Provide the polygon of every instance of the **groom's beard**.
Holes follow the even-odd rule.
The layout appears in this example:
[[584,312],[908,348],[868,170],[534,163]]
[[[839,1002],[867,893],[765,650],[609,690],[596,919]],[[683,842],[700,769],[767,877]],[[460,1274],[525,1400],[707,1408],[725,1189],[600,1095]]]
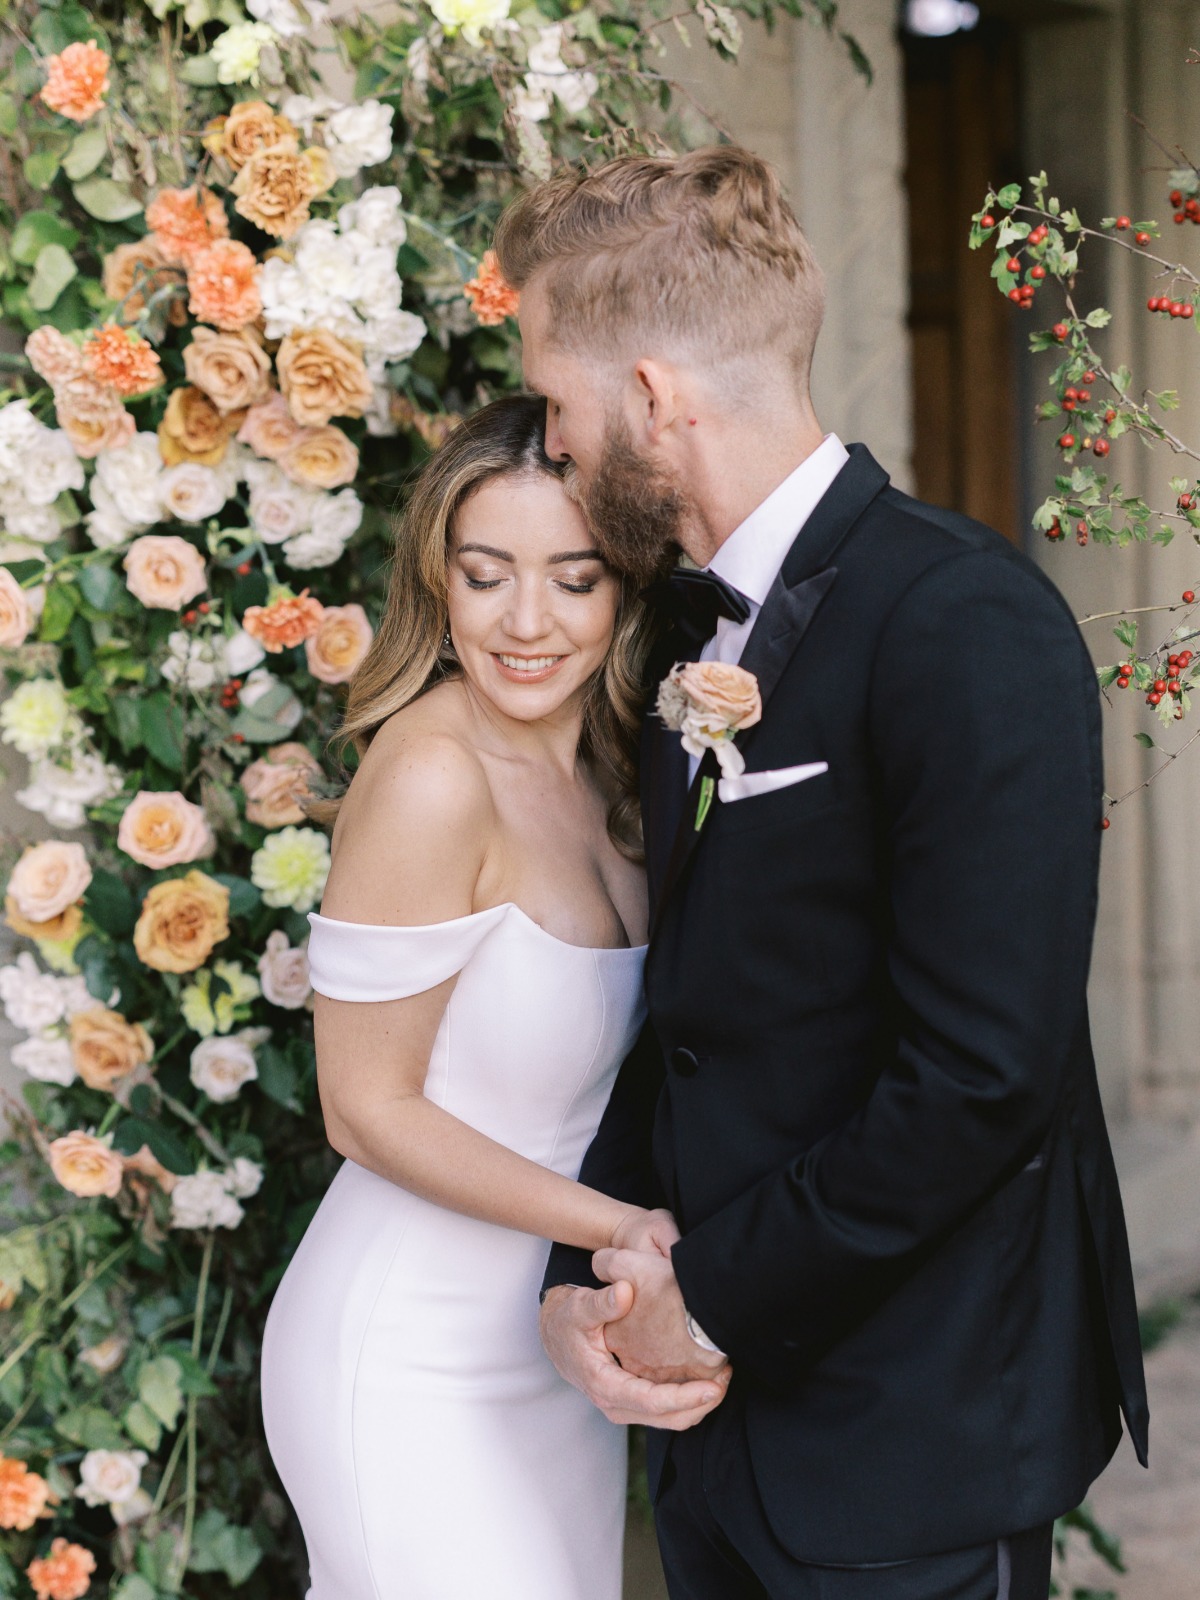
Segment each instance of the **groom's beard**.
[[590,484],[584,490],[572,463],[567,474],[608,563],[645,586],[673,566],[678,556],[679,532],[688,510],[685,496],[660,468],[638,454],[623,422],[608,427],[601,459]]

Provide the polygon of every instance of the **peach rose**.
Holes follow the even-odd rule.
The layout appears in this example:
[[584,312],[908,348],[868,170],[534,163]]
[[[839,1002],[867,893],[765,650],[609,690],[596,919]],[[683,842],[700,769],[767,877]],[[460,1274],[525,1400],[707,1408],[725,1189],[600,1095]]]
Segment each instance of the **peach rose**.
[[121,1156],[111,1148],[111,1134],[101,1138],[81,1130],[76,1130],[54,1140],[48,1147],[50,1165],[56,1180],[71,1193],[81,1199],[102,1195],[113,1199],[120,1191],[124,1169]]
[[284,140],[268,149],[256,151],[240,170],[231,187],[237,212],[262,230],[276,237],[288,239],[308,220],[310,203],[321,191],[312,166],[297,149],[294,140]]
[[191,342],[183,351],[185,372],[190,384],[204,392],[221,414],[240,411],[264,400],[270,391],[271,362],[258,336],[249,328],[219,332],[207,327],[196,326]]
[[236,103],[227,115],[215,119],[206,126],[204,142],[213,154],[224,156],[236,170],[240,170],[252,156],[262,151],[290,141],[295,149],[298,145],[298,133],[292,123],[261,100]]
[[255,321],[263,309],[259,287],[260,265],[247,246],[238,241],[222,240],[197,253],[190,261],[188,272],[189,308],[196,318],[228,331],[233,331]]
[[88,120],[103,107],[105,94],[108,88],[108,71],[111,58],[91,39],[84,42],[72,42],[60,53],[47,58],[48,76],[38,95],[50,109],[79,124]]
[[100,383],[84,372],[63,382],[55,391],[56,414],[59,425],[67,435],[77,455],[84,459],[92,459],[104,451],[120,447],[132,438],[136,430],[135,418],[126,409],[119,394],[112,386]]
[[213,191],[192,186],[185,188],[168,188],[161,190],[145,209],[146,222],[166,262],[171,265],[189,265],[193,257],[217,241],[228,238],[229,226],[223,203]]
[[[81,899],[92,879],[92,871],[82,844],[51,839],[29,847],[19,860],[9,880],[7,893],[19,915],[38,925],[46,924]],[[38,937],[48,936],[39,932]]]
[[[124,1173],[151,1179],[166,1193],[170,1193],[177,1181],[177,1175],[163,1166],[153,1154],[148,1145],[143,1144],[135,1154],[124,1158]],[[81,1354],[80,1359],[86,1359],[86,1352]]]
[[324,425],[335,416],[361,417],[373,401],[373,388],[358,345],[340,338],[322,327],[288,333],[275,356],[280,388],[296,421],[303,425]]
[[184,877],[168,880],[152,887],[147,894],[134,933],[135,950],[143,963],[159,971],[181,973],[194,971],[204,964],[214,947],[229,936],[229,890],[201,872],[193,870]]
[[25,1570],[38,1600],[82,1600],[90,1585],[90,1579],[96,1568],[95,1557],[85,1547],[58,1536],[53,1541],[49,1555],[32,1560]]
[[254,761],[241,773],[240,784],[247,798],[246,815],[248,821],[267,828],[275,828],[302,823],[307,818],[300,802],[312,797],[308,779],[320,772],[320,765],[304,745],[294,742],[283,742],[271,748],[265,756]]
[[488,249],[484,254],[475,278],[464,284],[463,293],[470,303],[477,319],[483,326],[498,326],[508,318],[516,316],[519,308],[519,293],[507,283],[500,271],[496,251]]
[[35,1472],[29,1471],[23,1460],[0,1456],[0,1529],[25,1531],[33,1526],[37,1518],[50,1514],[49,1508],[57,1499],[45,1479]]
[[202,809],[178,792],[139,791],[122,815],[117,837],[118,847],[140,864],[157,870],[210,856],[215,848],[215,839]]
[[7,567],[0,567],[0,648],[14,648],[24,643],[30,630],[32,620],[29,605],[25,592]]
[[123,397],[140,396],[160,386],[164,380],[158,353],[145,338],[129,329],[111,323],[89,333],[84,342],[83,355],[87,371],[98,382],[109,384]]
[[21,915],[11,895],[5,895],[5,921],[11,930],[21,936],[40,941],[55,943],[72,941],[79,933],[82,926],[82,910],[78,904],[70,905],[57,916],[38,923]]
[[151,1039],[141,1025],[128,1022],[121,1013],[99,1006],[76,1014],[70,1020],[69,1034],[73,1061],[78,1075],[88,1087],[110,1093],[116,1083],[138,1067],[149,1063],[153,1050]]
[[32,367],[55,391],[70,380],[85,373],[82,349],[53,325],[44,324],[30,333],[25,342],[24,354]]
[[339,174],[328,151],[321,147],[311,146],[302,151],[302,158],[308,166],[316,194],[323,195],[338,181]]
[[686,663],[673,674],[688,697],[703,714],[736,731],[754,726],[761,718],[762,706],[757,679],[743,668],[715,661]]
[[176,389],[171,393],[163,419],[158,428],[160,455],[167,466],[188,462],[208,466],[217,466],[226,455],[230,439],[237,423],[224,416],[210,397],[200,387],[190,384]]
[[326,425],[304,429],[278,456],[279,465],[290,478],[307,487],[331,489],[352,483],[358,474],[359,454],[357,448],[344,432],[332,425]]
[[349,604],[342,606],[325,608],[316,632],[307,639],[305,647],[309,670],[315,678],[328,684],[341,684],[348,681],[365,655],[374,636],[362,605]]
[[242,627],[270,653],[280,653],[283,649],[293,647],[311,638],[319,628],[324,612],[322,605],[305,590],[298,596],[284,593],[267,606],[250,606],[242,618]]
[[393,392],[390,401],[389,411],[391,420],[401,428],[416,432],[431,451],[437,450],[463,421],[462,415],[456,412],[430,413],[420,411],[408,397]]
[[[185,286],[185,279],[181,271],[170,266],[156,237],[152,233],[139,240],[118,245],[103,260],[102,280],[105,296],[118,303],[117,316],[123,321],[132,323],[140,316],[150,298],[171,285]],[[174,326],[182,326],[187,320],[186,300],[182,293],[174,293],[167,303],[167,321]]]
[[275,391],[266,399],[249,407],[237,436],[238,442],[245,444],[259,456],[271,460],[277,460],[291,444],[301,436],[303,431],[293,416],[284,397]]
[[195,547],[178,535],[142,535],[131,543],[122,564],[127,574],[127,588],[146,608],[179,610],[207,588],[207,577],[203,559]]

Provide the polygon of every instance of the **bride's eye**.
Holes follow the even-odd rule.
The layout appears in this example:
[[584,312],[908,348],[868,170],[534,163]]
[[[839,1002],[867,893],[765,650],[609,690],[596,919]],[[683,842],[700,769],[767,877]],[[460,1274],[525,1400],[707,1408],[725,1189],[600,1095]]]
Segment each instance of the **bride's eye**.
[[560,580],[559,587],[566,592],[573,594],[586,595],[594,592],[597,585],[596,580],[584,581],[574,583],[564,580]]
[[471,590],[489,590],[499,586],[501,579],[483,579],[474,577],[464,572],[464,578],[467,585]]

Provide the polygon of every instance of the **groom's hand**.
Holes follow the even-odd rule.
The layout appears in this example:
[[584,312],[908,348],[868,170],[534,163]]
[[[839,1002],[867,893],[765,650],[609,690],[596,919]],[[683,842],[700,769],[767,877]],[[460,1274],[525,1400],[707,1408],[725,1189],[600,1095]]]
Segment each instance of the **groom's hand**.
[[630,1313],[634,1295],[628,1282],[616,1282],[608,1289],[595,1290],[557,1285],[546,1294],[541,1311],[540,1327],[543,1344],[560,1375],[583,1393],[612,1422],[680,1431],[696,1426],[724,1397],[728,1376],[706,1377],[703,1381],[655,1383],[622,1368],[606,1344],[606,1333]]
[[728,1382],[730,1364],[722,1353],[703,1349],[687,1330],[687,1313],[669,1256],[609,1248],[595,1253],[592,1267],[598,1277],[616,1286],[632,1285],[634,1296],[632,1308],[604,1326],[606,1346],[618,1359],[623,1370],[655,1384],[686,1384],[700,1380]]

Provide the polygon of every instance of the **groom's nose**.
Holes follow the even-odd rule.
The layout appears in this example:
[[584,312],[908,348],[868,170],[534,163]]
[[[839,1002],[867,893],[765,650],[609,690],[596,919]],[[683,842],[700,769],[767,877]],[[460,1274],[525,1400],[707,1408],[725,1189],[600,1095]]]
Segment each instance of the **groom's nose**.
[[571,459],[569,453],[564,446],[557,418],[551,411],[547,417],[545,436],[545,450],[550,459],[556,462],[564,462]]

